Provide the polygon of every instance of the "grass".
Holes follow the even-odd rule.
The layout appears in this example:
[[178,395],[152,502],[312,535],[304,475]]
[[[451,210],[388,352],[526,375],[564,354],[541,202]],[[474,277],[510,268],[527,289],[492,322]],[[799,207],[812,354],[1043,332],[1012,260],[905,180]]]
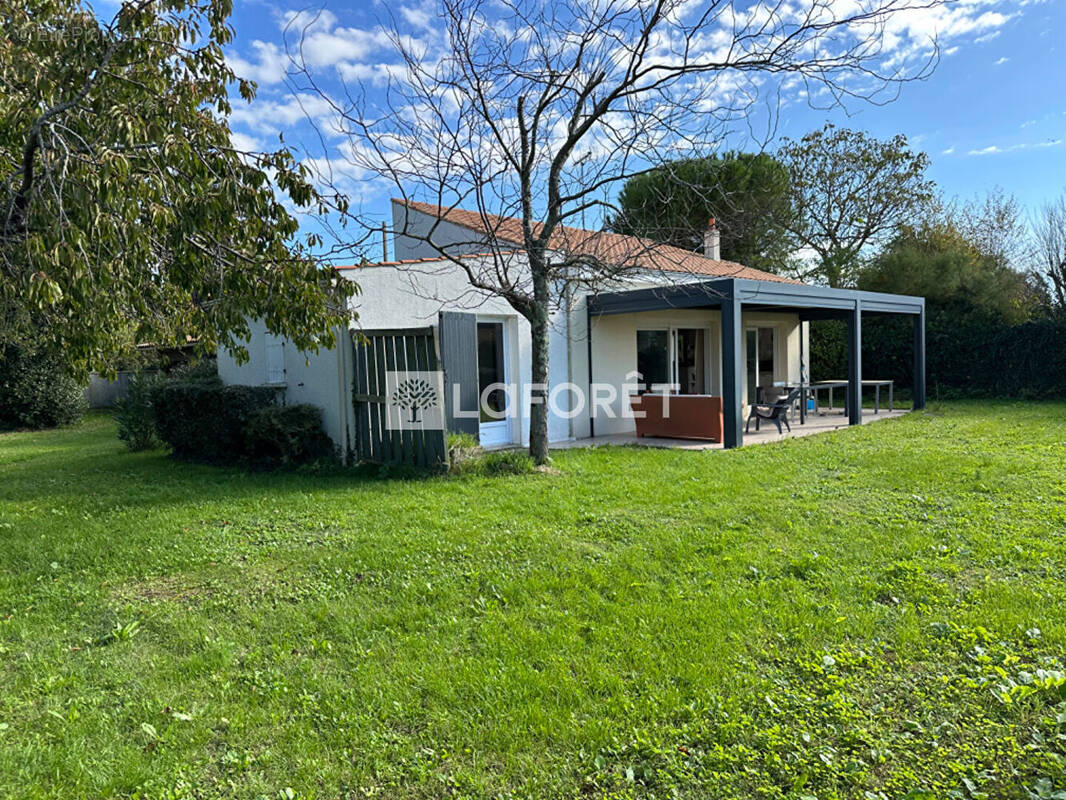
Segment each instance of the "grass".
[[1066,594],[1066,404],[960,403],[840,432],[725,453],[607,448],[559,452],[550,473],[386,481],[348,475],[252,474],[173,462],[159,453],[127,454],[106,417],[94,416],[74,429],[0,436],[0,796],[15,798],[411,798],[452,797],[1061,798],[1064,781]]

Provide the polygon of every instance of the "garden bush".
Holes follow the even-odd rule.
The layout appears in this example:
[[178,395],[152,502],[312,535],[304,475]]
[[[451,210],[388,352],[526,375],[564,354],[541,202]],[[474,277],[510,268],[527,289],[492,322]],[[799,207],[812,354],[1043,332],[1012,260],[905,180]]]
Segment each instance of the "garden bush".
[[[971,397],[992,396],[1054,399],[1062,397],[1066,383],[1066,349],[1061,345],[1066,336],[1066,319],[1051,317],[1015,324],[980,316],[960,316],[938,308],[927,311],[926,340],[927,393],[931,397]],[[898,387],[911,388],[913,380],[913,328],[909,319],[887,317],[863,319],[863,377],[895,380]],[[844,322],[832,320],[812,323],[810,340],[810,376],[812,380],[837,379],[847,376],[847,331]]]
[[23,428],[39,429],[74,423],[83,416],[87,408],[83,388],[71,374],[63,358],[26,343],[8,343],[0,347],[0,429]]
[[270,406],[251,413],[245,428],[245,454],[248,461],[256,466],[275,467],[333,463],[338,460],[334,444],[322,427],[321,411],[313,405],[300,404],[285,406]]
[[179,381],[206,382],[221,385],[221,381],[218,375],[216,358],[208,357],[197,361],[192,361],[178,365],[168,371],[168,380]]
[[158,446],[159,442],[156,432],[156,423],[153,402],[153,395],[165,379],[157,372],[142,372],[133,376],[129,382],[127,396],[118,400],[115,405],[115,418],[118,429],[118,436],[131,451],[147,450]]
[[448,459],[448,468],[450,472],[457,474],[463,472],[467,465],[480,459],[483,454],[478,438],[468,433],[461,433],[453,432],[448,434],[446,442]]
[[240,386],[224,386],[216,380],[188,380],[168,381],[158,386],[152,397],[157,434],[172,450],[174,456],[181,459],[211,463],[236,463],[246,455],[245,428],[254,413],[275,404],[276,390],[270,387]]

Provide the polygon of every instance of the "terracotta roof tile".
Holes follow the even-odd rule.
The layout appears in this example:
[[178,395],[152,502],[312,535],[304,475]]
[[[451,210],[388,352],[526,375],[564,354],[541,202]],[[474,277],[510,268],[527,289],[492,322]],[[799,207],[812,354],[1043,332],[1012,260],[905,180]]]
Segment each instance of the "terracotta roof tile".
[[[628,263],[633,267],[690,274],[789,283],[800,283],[794,280],[730,261],[710,259],[701,254],[638,237],[607,232],[591,231],[565,226],[558,226],[552,235],[549,244],[550,248],[624,266]],[[450,209],[419,202],[394,199],[393,201],[427,215],[441,219],[521,247],[524,240],[521,223],[518,219],[478,213],[456,208]],[[534,223],[534,234],[540,229],[540,223]]]

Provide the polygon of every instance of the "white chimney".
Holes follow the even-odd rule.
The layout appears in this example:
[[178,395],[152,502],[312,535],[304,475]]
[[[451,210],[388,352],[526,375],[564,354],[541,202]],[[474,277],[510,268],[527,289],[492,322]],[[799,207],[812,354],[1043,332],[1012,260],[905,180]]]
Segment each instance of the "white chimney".
[[720,251],[720,234],[717,228],[715,219],[711,218],[704,233],[703,252],[706,257],[716,260],[720,260],[721,256]]

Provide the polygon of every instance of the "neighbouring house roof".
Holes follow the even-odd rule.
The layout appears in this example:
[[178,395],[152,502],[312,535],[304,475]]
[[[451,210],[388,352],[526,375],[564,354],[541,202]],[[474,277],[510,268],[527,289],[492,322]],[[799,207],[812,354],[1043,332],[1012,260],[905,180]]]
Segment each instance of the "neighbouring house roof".
[[[701,254],[639,237],[600,231],[592,231],[560,225],[554,231],[549,241],[549,248],[620,265],[631,261],[632,267],[704,276],[723,277],[796,284],[801,282],[788,278],[745,266],[736,262],[712,259]],[[420,202],[393,199],[393,203],[400,204],[420,213],[461,226],[478,233],[521,247],[524,240],[521,221],[515,218],[492,215],[455,208],[448,208]],[[540,223],[534,223],[534,235],[541,228]]]

